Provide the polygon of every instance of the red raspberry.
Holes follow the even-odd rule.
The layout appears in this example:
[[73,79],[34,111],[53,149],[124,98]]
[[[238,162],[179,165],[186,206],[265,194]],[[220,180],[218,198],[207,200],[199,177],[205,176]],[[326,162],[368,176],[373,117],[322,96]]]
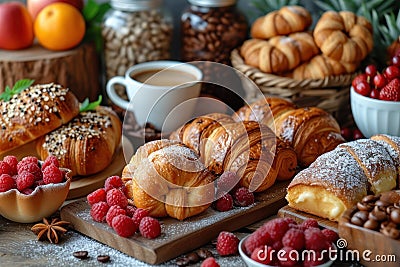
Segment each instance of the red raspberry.
[[301,224],[301,226],[302,226],[307,229],[308,228],[312,227],[313,228],[319,228],[319,225],[317,220],[309,218],[309,219],[304,220]]
[[217,241],[216,248],[218,253],[222,256],[233,255],[237,254],[238,250],[238,245],[240,241],[239,240],[237,236],[230,232],[225,231],[221,231],[217,239]]
[[214,208],[217,210],[222,212],[231,210],[233,207],[233,200],[232,196],[228,193],[225,193],[225,194],[214,202]]
[[109,206],[118,205],[122,208],[124,209],[127,207],[128,203],[128,201],[124,193],[119,190],[119,189],[114,188],[110,190],[108,190],[106,196],[106,200]]
[[34,184],[34,187],[45,185],[44,180],[42,179],[40,180],[36,180]]
[[282,241],[280,240],[276,241],[270,246],[276,251],[279,251],[283,246]]
[[89,204],[90,205],[92,206],[94,204],[101,201],[106,202],[106,190],[105,192],[104,188],[100,188],[87,195],[87,200]]
[[298,229],[290,228],[285,234],[282,239],[282,243],[284,245],[282,246],[291,247],[297,250],[301,250],[305,245],[305,240],[303,231],[302,231]]
[[313,251],[316,253],[304,253],[305,256],[303,260],[303,266],[306,267],[317,266],[322,264],[326,262],[326,261],[322,256],[320,251]]
[[137,208],[135,206],[129,205],[126,207],[126,215],[132,217],[133,217],[134,214]]
[[115,206],[111,206],[108,211],[106,217],[106,221],[108,225],[112,227],[112,222],[113,218],[117,216],[118,215],[126,215],[126,211],[119,206],[117,205],[113,205]]
[[326,240],[330,243],[336,243],[336,242],[339,238],[338,232],[337,234],[335,231],[328,229],[324,229],[320,232],[322,232],[326,238]]
[[16,184],[14,179],[8,174],[1,174],[0,177],[0,192],[5,192],[14,188],[16,188]]
[[[18,169],[18,174],[19,174],[25,171],[29,172],[33,174],[35,178],[35,180],[41,180],[43,177],[42,171],[41,170],[37,164],[33,163],[22,164]],[[18,164],[22,162],[20,160],[20,162]]]
[[235,205],[241,207],[245,207],[253,204],[254,202],[254,194],[244,187],[240,187],[242,188],[239,188],[235,191],[234,196],[233,195]]
[[35,180],[35,178],[33,174],[29,172],[25,171],[21,173],[20,173],[17,178],[16,181],[17,188],[19,191],[23,191],[25,189],[30,187],[34,184]]
[[105,202],[100,202],[96,203],[92,206],[91,207],[90,214],[94,221],[101,222],[105,222],[107,213],[109,209],[109,205]]
[[157,219],[147,216],[148,217],[144,217],[140,222],[139,226],[139,230],[142,236],[146,238],[152,239],[158,237],[161,233],[161,227],[159,222]]
[[235,190],[238,185],[238,183],[240,179],[236,174],[235,172],[227,171],[223,173],[222,173],[220,177],[216,180],[217,192],[227,192]]
[[56,157],[52,155],[51,155],[47,157],[41,167],[42,170],[45,170],[45,168],[52,164],[53,164],[58,167],[59,167],[59,162],[57,158],[58,157]]
[[289,228],[289,225],[285,218],[277,218],[269,221],[263,225],[269,233],[272,240],[275,241],[281,240],[282,238]]
[[252,259],[263,264],[268,265],[272,262],[273,257],[272,253],[274,249],[271,247],[267,246],[263,246],[255,249],[251,255],[251,259]]
[[[300,256],[300,254],[293,248],[284,246],[278,253],[280,254],[279,256],[279,260],[280,266],[294,266],[298,263]],[[296,256],[299,255],[299,257]]]
[[298,225],[296,221],[293,219],[289,217],[284,217],[283,220],[285,220],[289,225],[289,227],[296,227],[294,226]]
[[18,173],[17,171],[17,167],[18,161],[17,157],[10,155],[9,156],[5,156],[3,159],[3,161],[7,163],[10,167],[11,173],[10,175],[12,176],[17,174]]
[[7,174],[12,175],[12,169],[8,163],[4,161],[0,161],[0,175],[3,174]]
[[17,170],[19,173],[19,169],[23,166],[28,164],[31,163],[38,165],[38,159],[36,157],[32,156],[28,156],[23,158],[22,159],[22,160],[18,162],[17,166]]
[[21,193],[27,195],[31,194],[34,190],[31,188],[27,188],[23,190],[22,189]]
[[123,186],[124,185],[122,179],[118,176],[111,176],[107,178],[104,185],[105,190],[108,191],[114,188],[119,188]]
[[137,208],[133,216],[132,217],[133,221],[139,226],[142,219],[145,217],[149,216],[149,214],[148,210],[143,209],[141,208]]
[[329,248],[329,242],[327,241],[325,236],[320,229],[312,227],[310,228],[309,228],[304,231],[305,241],[305,245],[306,249],[318,251]]
[[61,183],[63,180],[63,174],[59,168],[55,165],[53,164],[51,164],[43,170],[43,180],[45,184],[46,184],[55,183],[53,184]]
[[207,258],[202,262],[200,267],[220,267],[220,266],[217,262],[214,257],[209,257]]
[[113,218],[112,222],[112,226],[113,228],[119,236],[125,237],[129,237],[133,235],[137,230],[137,226],[130,217],[122,214]]
[[257,230],[247,237],[247,238],[244,242],[245,253],[249,255],[251,255],[255,248],[266,245],[272,245],[274,241],[271,238],[267,228],[264,225],[257,229]]

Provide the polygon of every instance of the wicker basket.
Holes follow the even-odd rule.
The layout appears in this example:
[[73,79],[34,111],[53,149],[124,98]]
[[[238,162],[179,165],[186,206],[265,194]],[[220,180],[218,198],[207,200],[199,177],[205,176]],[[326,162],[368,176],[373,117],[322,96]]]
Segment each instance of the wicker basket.
[[[351,82],[358,73],[329,77],[322,79],[313,79],[297,80],[290,78],[264,73],[257,68],[246,65],[243,59],[240,55],[239,49],[232,50],[231,58],[232,66],[249,78],[255,83],[264,95],[271,95],[283,97],[289,99],[300,107],[315,106],[323,109],[330,113],[342,124],[347,124],[349,120],[352,120],[351,114],[349,94]],[[256,96],[255,92],[247,92],[247,95],[255,98],[246,100],[250,102],[255,100]],[[249,87],[244,84],[244,90],[250,90]]]

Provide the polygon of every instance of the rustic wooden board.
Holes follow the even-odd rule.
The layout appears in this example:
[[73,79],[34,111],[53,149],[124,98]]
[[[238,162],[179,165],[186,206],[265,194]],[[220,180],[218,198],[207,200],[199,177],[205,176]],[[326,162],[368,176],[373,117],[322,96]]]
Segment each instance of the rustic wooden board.
[[278,212],[278,216],[281,217],[289,217],[293,219],[297,222],[300,223],[305,220],[309,218],[311,218],[317,220],[320,226],[333,230],[337,232],[338,232],[338,223],[336,222],[325,219],[305,212],[299,211],[290,207],[286,205],[286,206],[282,207]]
[[265,192],[256,195],[256,203],[250,207],[236,208],[226,212],[218,212],[211,208],[207,209],[204,213],[182,221],[171,218],[165,218],[161,219],[162,225],[162,236],[152,240],[144,238],[137,234],[130,238],[123,238],[119,236],[105,223],[94,222],[90,216],[90,208],[85,200],[79,200],[71,203],[65,206],[61,209],[61,218],[71,222],[75,230],[94,239],[140,260],[152,264],[158,264],[176,257],[199,247],[216,238],[220,231],[233,231],[275,214],[282,206],[286,205],[286,201],[284,197],[286,193],[286,188],[289,182],[279,182]]

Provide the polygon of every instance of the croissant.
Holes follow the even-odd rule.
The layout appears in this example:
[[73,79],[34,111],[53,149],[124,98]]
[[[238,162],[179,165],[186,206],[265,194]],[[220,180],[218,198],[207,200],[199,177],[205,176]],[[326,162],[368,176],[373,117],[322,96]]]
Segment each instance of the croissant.
[[68,122],[76,116],[79,112],[79,103],[76,97],[69,89],[65,88],[57,84],[52,83],[48,84],[43,84],[32,86],[17,94],[13,95],[9,101],[4,100],[0,101],[0,111],[2,115],[0,118],[0,154],[25,144],[38,138]]
[[214,199],[214,186],[213,182],[215,178],[212,173],[205,168],[194,151],[181,143],[164,139],[149,142],[140,147],[130,161],[125,167],[122,173],[122,178],[128,189],[129,197],[131,197],[136,207],[148,210],[151,216],[160,217],[169,216],[181,220],[200,213],[207,209]]
[[[289,144],[295,151],[300,165],[304,167],[308,166],[320,155],[333,149],[338,145],[344,142],[344,140],[340,133],[340,128],[336,120],[327,112],[317,107],[301,108],[294,108],[294,104],[281,98],[271,97],[266,97],[265,99],[261,99],[248,106],[242,107],[234,116],[235,120],[245,121],[250,119],[248,115],[253,113],[258,114],[257,121],[269,125],[278,137]],[[274,126],[270,118],[272,113]]]
[[344,62],[353,63],[362,61],[372,50],[373,46],[373,29],[371,23],[365,18],[348,11],[335,12],[333,11],[326,11],[320,18],[316,24],[313,33],[316,44],[321,50],[323,54],[337,61]]
[[340,62],[328,57],[324,55],[317,55],[312,57],[310,61],[304,63],[294,69],[291,75],[293,79],[301,80],[308,79],[322,79],[326,77],[352,73],[359,67],[359,62],[352,63],[346,62]]
[[36,142],[36,150],[40,158],[43,160],[49,155],[53,155],[57,157],[61,167],[67,168],[71,170],[73,176],[80,175],[84,176],[100,172],[109,166],[120,143],[122,130],[122,125],[120,120],[116,113],[107,107],[98,107],[93,111],[82,112],[70,122],[39,138]]
[[286,198],[291,207],[331,220],[338,221],[340,217],[346,209],[351,208],[367,194],[380,194],[391,190],[396,187],[396,183],[398,175],[400,160],[397,152],[392,153],[400,148],[400,138],[386,135],[378,135],[373,137],[376,141],[372,139],[362,139],[340,145],[335,149],[320,156],[306,169],[297,174],[288,186]]
[[295,68],[302,62],[307,61],[315,55],[319,53],[319,50],[315,43],[311,34],[307,32],[303,32],[299,33],[295,33],[288,36],[279,36],[273,37],[267,41],[256,39],[246,40],[240,50],[246,64],[252,66],[259,68],[262,71],[268,73],[279,73],[286,72]]
[[251,28],[251,35],[253,38],[266,39],[276,36],[281,35],[285,35],[296,32],[300,32],[306,30],[312,23],[312,18],[310,13],[304,8],[300,6],[285,6],[280,9],[276,11],[273,11],[255,20]]
[[[237,173],[240,178],[239,184],[257,192],[263,191],[273,185],[276,179],[282,180],[292,178],[295,172],[297,164],[297,158],[292,148],[287,144],[278,139],[274,133],[266,125],[260,124],[254,121],[236,122],[224,116],[222,121],[218,121],[215,114],[212,114],[199,117],[180,128],[180,134],[174,136],[184,137],[178,140],[191,147],[197,147],[201,160],[209,170],[218,175],[225,171],[232,171]],[[197,138],[186,138],[189,136],[193,136],[193,132]]]

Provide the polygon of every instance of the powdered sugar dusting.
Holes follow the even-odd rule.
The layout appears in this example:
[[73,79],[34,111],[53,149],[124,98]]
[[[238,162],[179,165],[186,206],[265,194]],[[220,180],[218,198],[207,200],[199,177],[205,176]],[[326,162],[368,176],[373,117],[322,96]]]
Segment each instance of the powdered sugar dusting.
[[354,159],[346,149],[342,148],[337,148],[334,150],[326,153],[317,158],[307,169],[305,169],[296,175],[289,186],[289,188],[298,184],[303,184],[313,186],[322,186],[322,187],[338,196],[346,196],[351,202],[355,203],[360,200],[361,197],[367,194],[367,179],[362,170]]
[[396,173],[396,169],[390,156],[384,147],[378,143],[372,140],[368,139],[360,139],[358,140],[339,145],[339,147],[343,147],[347,149],[363,167],[364,171],[368,178],[371,182],[376,180],[380,178],[381,172]]

